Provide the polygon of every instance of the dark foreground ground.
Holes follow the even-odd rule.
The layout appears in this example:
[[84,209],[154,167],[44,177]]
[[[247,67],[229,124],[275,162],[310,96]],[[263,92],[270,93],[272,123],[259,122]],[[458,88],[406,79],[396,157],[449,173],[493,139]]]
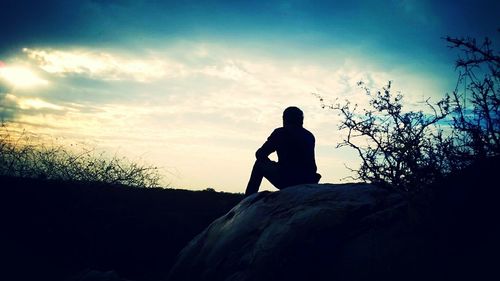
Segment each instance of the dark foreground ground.
[[90,269],[102,271],[114,271],[122,278],[140,281],[161,280],[165,278],[177,255],[184,246],[215,219],[228,211],[242,199],[242,195],[204,191],[193,191],[169,189],[141,189],[118,186],[105,186],[101,185],[0,177],[0,280],[74,280],[76,276]]
[[[165,279],[179,252],[195,235],[199,233],[215,219],[224,214],[242,199],[242,195],[204,191],[198,192],[168,189],[136,189],[118,186],[20,179],[0,177],[0,281],[32,280],[69,281],[84,281],[77,277],[90,270],[113,271],[123,279],[138,281],[155,281]],[[419,237],[415,245],[422,246],[423,255],[419,255],[409,264],[413,276],[404,268],[396,270],[397,278],[390,279],[373,276],[366,280],[500,280],[498,268],[500,248],[500,192],[498,176],[500,161],[499,156],[478,163],[463,171],[436,182],[420,195],[409,200],[404,214],[408,214],[411,222],[407,230]],[[379,227],[394,228],[394,222],[389,221]],[[390,236],[387,241],[392,243],[399,238]],[[308,258],[303,252],[296,252],[300,258]],[[402,244],[404,249],[414,244]],[[326,251],[325,256],[336,254]]]

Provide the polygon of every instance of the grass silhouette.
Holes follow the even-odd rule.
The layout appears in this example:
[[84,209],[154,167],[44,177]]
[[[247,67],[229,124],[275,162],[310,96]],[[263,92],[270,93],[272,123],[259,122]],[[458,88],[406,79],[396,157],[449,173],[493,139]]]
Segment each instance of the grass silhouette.
[[9,128],[5,123],[0,126],[0,175],[28,178],[91,182],[98,182],[112,184],[118,184],[136,187],[159,187],[161,178],[158,168],[154,166],[130,161],[126,158],[115,155],[110,157],[103,152],[99,153],[94,149],[84,145],[75,145],[67,146],[56,143],[52,140],[44,140],[41,136],[24,131],[18,132]]

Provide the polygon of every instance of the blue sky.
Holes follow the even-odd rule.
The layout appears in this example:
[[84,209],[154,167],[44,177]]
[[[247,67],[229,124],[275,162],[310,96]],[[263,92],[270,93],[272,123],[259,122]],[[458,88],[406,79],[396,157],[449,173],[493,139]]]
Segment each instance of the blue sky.
[[426,97],[437,99],[452,90],[456,77],[453,66],[457,54],[449,49],[442,38],[446,36],[492,37],[498,43],[500,22],[500,1],[417,1],[411,0],[395,1],[121,1],[17,1],[2,1],[0,53],[0,115],[14,124],[42,134],[65,139],[69,142],[84,141],[105,150],[163,166],[167,183],[174,187],[198,189],[212,187],[218,190],[240,192],[244,189],[253,160],[253,154],[272,130],[280,125],[281,112],[287,105],[297,105],[306,112],[305,125],[316,135],[318,166],[325,182],[337,182],[349,173],[343,164],[356,165],[356,157],[352,152],[333,149],[343,134],[337,131],[338,118],[334,112],[322,110],[312,93],[359,102],[367,101],[355,83],[362,80],[372,87],[382,87],[389,79],[404,93],[409,107],[416,106]]

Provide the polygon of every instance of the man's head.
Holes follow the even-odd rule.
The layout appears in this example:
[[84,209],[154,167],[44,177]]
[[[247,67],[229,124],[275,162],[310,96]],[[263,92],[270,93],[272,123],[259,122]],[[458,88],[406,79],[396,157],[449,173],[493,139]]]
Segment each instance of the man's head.
[[303,120],[304,118],[303,113],[298,107],[292,106],[287,108],[286,108],[283,113],[283,126],[302,126],[303,124]]

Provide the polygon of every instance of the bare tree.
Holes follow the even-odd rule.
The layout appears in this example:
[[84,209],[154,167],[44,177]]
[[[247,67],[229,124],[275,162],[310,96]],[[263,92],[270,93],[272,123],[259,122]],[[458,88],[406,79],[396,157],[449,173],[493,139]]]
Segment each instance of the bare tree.
[[394,94],[391,89],[391,81],[381,90],[374,93],[361,82],[359,84],[370,98],[369,109],[364,109],[360,112],[357,105],[353,105],[347,101],[343,104],[325,106],[323,98],[317,95],[321,102],[323,108],[327,107],[338,111],[342,118],[339,128],[347,131],[347,136],[337,147],[347,146],[355,149],[362,161],[361,166],[353,170],[359,179],[410,193],[419,191],[437,179],[462,168],[478,160],[500,154],[500,56],[492,47],[492,41],[486,38],[482,44],[477,44],[475,40],[470,38],[462,39],[447,37],[446,41],[450,43],[450,47],[459,50],[461,54],[456,63],[459,74],[456,87],[452,94],[435,104],[426,101],[431,113],[427,114],[421,111],[403,111],[403,97],[401,93]]
[[391,89],[391,81],[381,90],[374,93],[361,81],[357,84],[362,87],[370,98],[370,108],[361,110],[357,106],[347,102],[330,106],[330,108],[338,111],[342,118],[339,129],[347,131],[347,136],[337,147],[350,147],[356,150],[362,161],[361,165],[356,171],[358,179],[408,192],[413,192],[443,175],[443,171],[448,169],[442,151],[447,145],[437,122],[444,119],[448,113],[447,100],[440,101],[436,106],[426,101],[433,114],[426,114],[421,111],[412,111],[404,112],[402,101],[403,97],[401,93],[394,94]]
[[479,45],[474,38],[455,38],[447,37],[446,41],[450,44],[449,48],[458,49],[461,54],[456,62],[456,67],[459,71],[457,85],[451,96],[454,125],[455,143],[458,152],[463,161],[468,163],[478,159],[500,154],[500,57],[498,51],[494,51],[491,40],[487,38]]

